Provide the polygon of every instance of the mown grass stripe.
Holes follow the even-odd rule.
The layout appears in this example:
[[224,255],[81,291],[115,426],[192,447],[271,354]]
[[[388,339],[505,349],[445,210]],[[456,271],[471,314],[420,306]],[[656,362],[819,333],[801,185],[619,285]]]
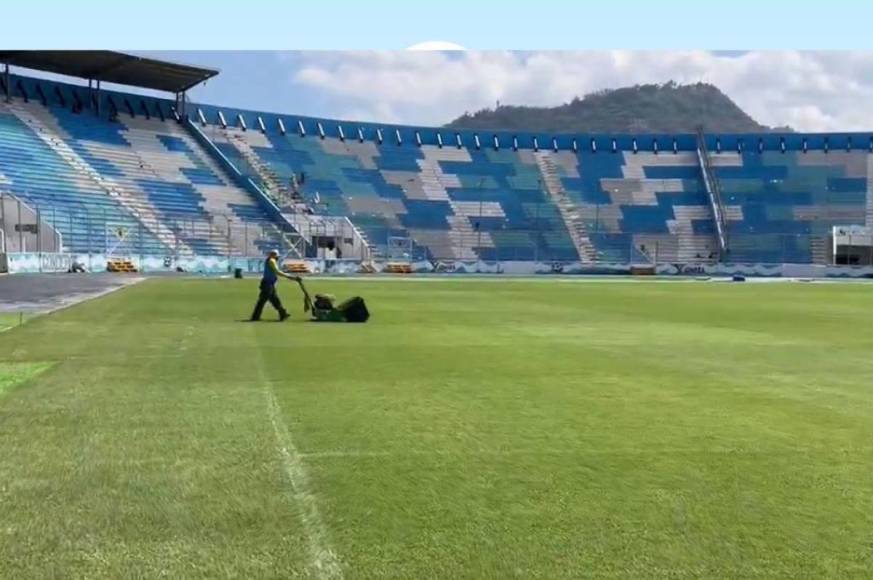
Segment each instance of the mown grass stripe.
[[22,383],[38,375],[51,367],[53,363],[40,362],[42,363],[14,363],[0,362],[0,396]]

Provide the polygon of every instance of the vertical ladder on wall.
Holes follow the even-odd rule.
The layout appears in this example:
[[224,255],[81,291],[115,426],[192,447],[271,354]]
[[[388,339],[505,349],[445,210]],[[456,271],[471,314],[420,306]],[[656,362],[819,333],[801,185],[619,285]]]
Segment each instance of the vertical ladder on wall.
[[728,241],[724,207],[722,201],[719,183],[713,170],[710,155],[707,149],[703,127],[699,126],[697,130],[697,154],[700,168],[715,224],[721,259],[727,256],[728,250]]

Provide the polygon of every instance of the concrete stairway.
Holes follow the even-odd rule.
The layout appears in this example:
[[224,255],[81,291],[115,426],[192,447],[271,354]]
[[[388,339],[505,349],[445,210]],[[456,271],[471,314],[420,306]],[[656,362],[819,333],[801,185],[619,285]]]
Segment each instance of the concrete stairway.
[[267,163],[263,162],[258,154],[252,149],[243,132],[225,130],[224,135],[227,141],[235,147],[242,157],[256,172],[259,179],[267,188],[267,193],[279,207],[296,207],[300,201],[300,196],[290,188],[282,183],[281,179],[278,175]]
[[663,254],[664,258],[685,263],[690,262],[713,262],[709,255],[718,255],[718,241],[715,235],[709,236],[694,233],[692,222],[696,220],[712,219],[711,208],[704,206],[676,206],[673,208],[675,219],[668,223],[670,232],[676,239],[675,255]]
[[832,262],[832,256],[831,239],[827,236],[813,236],[810,241],[810,247],[813,264],[817,264],[830,265]]
[[535,154],[536,162],[542,176],[545,188],[557,207],[579,255],[580,259],[583,263],[595,263],[597,255],[596,249],[590,240],[584,220],[578,208],[569,197],[561,182],[556,166],[548,151],[540,151]]

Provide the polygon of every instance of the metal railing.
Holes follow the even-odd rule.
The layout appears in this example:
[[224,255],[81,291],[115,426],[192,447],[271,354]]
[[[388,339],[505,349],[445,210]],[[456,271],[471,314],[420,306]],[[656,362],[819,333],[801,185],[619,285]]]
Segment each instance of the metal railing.
[[368,261],[376,257],[373,253],[369,241],[348,217],[310,215],[299,213],[284,214],[308,245],[307,252],[307,257],[322,257],[326,254],[327,244],[333,245],[339,257],[346,259],[355,259],[361,261]]
[[[732,248],[728,253],[722,254],[714,237],[667,234],[652,234],[633,236],[616,236],[615,240],[602,239],[594,243],[596,254],[595,264],[633,264],[637,265],[734,263],[771,265],[812,263],[826,265],[834,264],[831,238],[827,236],[815,236],[787,233],[783,234],[733,234]],[[499,231],[502,235],[511,234],[516,243],[500,241],[494,244],[486,244],[489,232],[454,235],[451,243],[425,246],[415,241],[412,256],[419,259],[427,258],[438,261],[477,261],[480,255],[486,260],[505,261],[569,262],[576,261],[571,241],[565,239],[559,248],[549,245],[548,239],[557,234],[553,230],[509,229]],[[386,239],[376,246],[387,257],[388,243]],[[855,261],[855,265],[867,265],[863,258],[861,262]]]
[[0,253],[29,252],[58,252],[63,246],[63,238],[60,232],[45,220],[39,209],[34,209],[8,193],[0,191],[0,233],[3,241],[0,247]]
[[729,248],[724,206],[721,197],[720,185],[713,169],[707,145],[703,127],[699,126],[697,132],[697,153],[705,187],[713,214],[720,251],[726,253]]
[[[250,222],[229,213],[205,217],[159,214],[154,223],[110,210],[71,210],[60,195],[57,203],[30,207],[16,197],[0,192],[0,254],[21,252],[95,254],[120,257],[161,256],[176,258],[196,256],[261,257],[267,249],[277,249],[284,255],[302,251],[301,240],[306,242],[305,257],[364,261],[389,258],[389,237],[410,236],[408,232],[393,230],[381,234],[382,239],[362,236],[361,229],[346,217],[313,216],[295,223],[293,232],[271,222]],[[585,207],[586,227],[596,252],[595,263],[630,263],[643,264],[727,262],[769,264],[796,263],[832,264],[834,260],[831,236],[787,233],[732,233],[730,251],[722,255],[714,235],[655,233],[629,236],[618,233],[614,204]],[[474,261],[480,259],[504,261],[575,262],[574,244],[557,220],[538,218],[542,212],[534,211],[526,227],[475,228],[476,218],[471,218],[472,227],[469,231],[447,230],[416,232],[408,259],[427,258],[442,261]],[[157,221],[173,236],[169,242],[154,235]],[[873,256],[861,258],[857,265],[873,265]]]
[[[212,214],[202,217],[188,215],[159,213],[154,217],[137,219],[129,214],[106,209],[70,209],[69,200],[65,204],[63,196],[58,196],[57,204],[29,205],[11,194],[0,192],[0,230],[4,233],[6,253],[56,253],[63,252],[120,256],[158,255],[176,257],[188,257],[196,255],[212,255],[234,257],[260,256],[269,247],[284,253],[300,254],[302,237],[295,230],[267,221],[248,221],[232,214]],[[161,230],[170,234],[157,237],[158,223]]]

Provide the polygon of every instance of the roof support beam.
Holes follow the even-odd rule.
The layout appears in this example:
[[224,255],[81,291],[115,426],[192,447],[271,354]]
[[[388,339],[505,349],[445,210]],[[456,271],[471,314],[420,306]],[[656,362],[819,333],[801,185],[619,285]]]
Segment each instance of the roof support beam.
[[180,91],[175,94],[175,107],[176,111],[183,119],[187,117],[187,97],[185,91]]
[[95,115],[99,116],[100,112],[100,79],[95,80],[88,78],[88,102],[93,105]]

